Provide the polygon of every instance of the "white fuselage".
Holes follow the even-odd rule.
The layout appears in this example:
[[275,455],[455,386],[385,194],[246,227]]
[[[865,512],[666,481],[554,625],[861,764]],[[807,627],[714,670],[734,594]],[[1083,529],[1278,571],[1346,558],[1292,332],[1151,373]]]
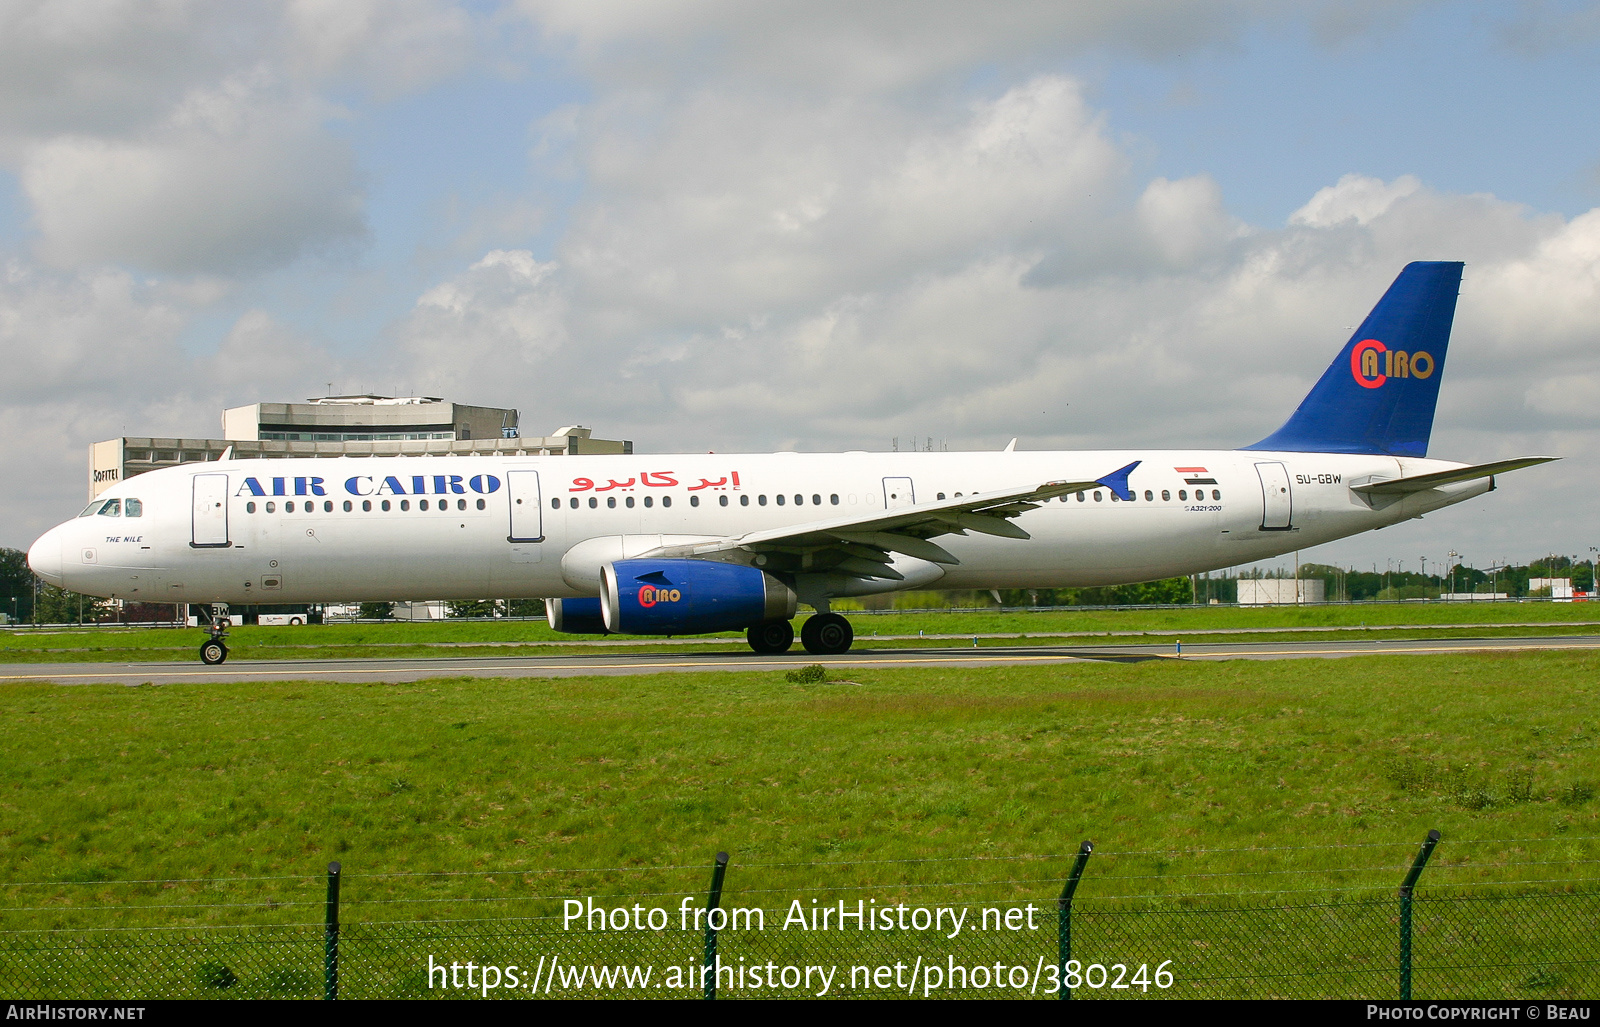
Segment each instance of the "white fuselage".
[[1095,479],[1136,460],[1129,482],[1135,501],[1116,501],[1108,488],[1060,497],[1014,519],[1030,540],[953,533],[938,540],[960,563],[873,587],[995,588],[1089,586],[1149,580],[1249,563],[1412,518],[1490,490],[1490,478],[1400,496],[1369,498],[1350,486],[1463,466],[1429,459],[1241,451],[971,453],[359,458],[227,461],[159,469],[117,484],[95,501],[137,499],[139,517],[88,513],[49,530],[30,551],[30,563],[41,576],[74,591],[138,602],[302,603],[420,599],[552,598],[598,595],[598,563],[678,542],[691,543],[1032,484]]

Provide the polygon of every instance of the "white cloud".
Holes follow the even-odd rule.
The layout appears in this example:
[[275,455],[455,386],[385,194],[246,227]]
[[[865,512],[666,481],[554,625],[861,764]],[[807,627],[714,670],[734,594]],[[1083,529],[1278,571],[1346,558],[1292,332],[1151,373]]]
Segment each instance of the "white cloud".
[[436,0],[289,0],[284,13],[292,42],[288,46],[287,63],[317,78],[352,76],[385,96],[409,92],[441,80],[465,68],[475,55],[477,28],[472,14],[461,6]]
[[[895,0],[867,4],[838,0],[778,0],[757,4],[726,0],[522,0],[516,5],[540,28],[551,45],[571,53],[594,77],[607,82],[665,82],[730,77],[817,87],[838,93],[912,86],[934,77],[988,65],[1010,66],[1102,48],[1158,59],[1177,57],[1203,47],[1234,43],[1252,19],[1352,7],[1339,1],[1298,6],[1293,12],[1263,0],[1133,0],[1063,3],[1048,0],[1022,0],[1001,4],[956,0]],[[1375,15],[1357,10],[1345,20],[1363,24]]]
[[27,147],[21,169],[21,185],[33,208],[41,255],[56,266],[75,267],[110,262],[177,274],[237,272],[289,261],[306,252],[361,237],[364,227],[358,172],[350,149],[323,131],[323,123],[337,113],[316,101],[278,96],[268,73],[260,72],[232,77],[219,88],[196,90],[185,97],[165,123],[130,141],[81,136],[56,137]]
[[1148,185],[1136,204],[1136,216],[1158,251],[1169,265],[1181,267],[1217,253],[1224,245],[1245,233],[1245,226],[1227,213],[1220,188],[1209,176],[1202,175],[1174,181],[1159,177]]
[[1349,220],[1365,226],[1385,212],[1397,201],[1413,194],[1421,187],[1421,182],[1412,175],[1404,175],[1388,183],[1368,176],[1352,173],[1343,176],[1337,184],[1320,189],[1309,202],[1293,213],[1289,219],[1290,224],[1327,228]]

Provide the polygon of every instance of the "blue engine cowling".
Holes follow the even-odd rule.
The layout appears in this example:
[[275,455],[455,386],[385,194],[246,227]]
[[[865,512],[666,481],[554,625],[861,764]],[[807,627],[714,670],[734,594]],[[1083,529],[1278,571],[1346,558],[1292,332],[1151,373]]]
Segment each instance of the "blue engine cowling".
[[600,600],[595,598],[546,599],[547,620],[551,629],[558,632],[608,634],[603,617]]
[[789,619],[795,615],[798,600],[793,590],[776,578],[754,567],[689,559],[642,559],[617,561],[603,566],[601,603],[605,627],[612,632],[638,634],[693,634],[740,629],[768,621]]

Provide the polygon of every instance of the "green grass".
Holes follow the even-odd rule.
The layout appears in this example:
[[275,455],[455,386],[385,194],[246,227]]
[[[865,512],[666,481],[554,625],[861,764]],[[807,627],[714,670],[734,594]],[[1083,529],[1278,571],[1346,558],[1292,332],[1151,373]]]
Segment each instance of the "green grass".
[[[1208,907],[1380,899],[1365,961],[1387,966],[1394,889],[1428,828],[1445,835],[1423,882],[1426,895],[1592,889],[1600,856],[1600,653],[1528,654],[1220,663],[1161,662],[961,671],[849,669],[850,681],[789,681],[784,672],[513,680],[446,679],[388,686],[308,682],[140,687],[23,685],[0,690],[1,929],[179,926],[202,947],[166,958],[147,934],[120,965],[130,981],[158,966],[188,989],[216,988],[218,961],[240,977],[239,993],[315,994],[316,932],[305,933],[300,957],[272,962],[266,949],[221,942],[208,926],[315,923],[321,919],[322,871],[331,858],[345,864],[346,923],[552,915],[567,895],[675,908],[681,895],[703,895],[714,851],[732,852],[725,903],[780,908],[793,896],[929,903],[1030,901],[1049,909],[1079,840],[1097,844],[1078,898],[1088,915],[1133,897],[1192,917],[1136,935],[1127,920],[1088,921],[1081,944],[1144,944],[1266,948],[1279,912],[1206,919]],[[1536,967],[1497,987],[1507,994],[1584,994],[1590,979]],[[1535,964],[1549,930],[1530,921],[1498,956]],[[1422,923],[1472,933],[1478,912],[1431,906]],[[371,984],[373,994],[420,993],[415,970]],[[1359,975],[1305,993],[1361,994]],[[772,933],[762,943],[781,955],[800,942]],[[49,995],[55,978],[29,978],[16,987]],[[1332,914],[1310,910],[1298,930],[1316,930]],[[484,952],[526,947],[508,934]],[[1181,949],[1191,976],[1209,963]],[[91,945],[72,958],[115,960]]]
[[[1014,612],[850,614],[858,637],[866,645],[901,645],[886,636],[955,636],[1014,634],[1037,638],[1057,637],[1070,644],[1098,644],[1104,635],[1145,634],[1157,641],[1200,631],[1227,632],[1206,641],[1245,641],[1264,637],[1253,632],[1270,629],[1274,638],[1343,638],[1452,637],[1585,631],[1584,621],[1600,621],[1600,605],[1539,603],[1491,604],[1402,603],[1290,608],[1219,608]],[[576,636],[552,632],[542,620],[522,621],[308,625],[296,627],[240,627],[229,632],[231,654],[238,659],[306,659],[427,656],[459,647],[452,655],[548,655],[554,653],[638,652],[637,648],[571,644],[575,642],[639,640],[637,636]],[[0,632],[0,663],[191,660],[206,634],[202,629],[103,628]],[[696,637],[720,649],[743,637],[741,632]],[[1008,639],[989,639],[982,644],[1014,644]],[[1284,629],[1297,629],[1305,634],[1282,636]],[[1442,625],[1477,625],[1453,629]]]
[[[1434,826],[1450,837],[1555,839],[1600,834],[1597,654],[1504,656],[1127,665],[959,671],[850,670],[859,683],[794,683],[775,673],[515,680],[443,680],[393,686],[314,683],[140,687],[7,686],[4,697],[0,881],[85,881],[313,874],[329,859],[345,859],[353,872],[701,865],[720,847],[746,862],[891,859],[1069,852],[1087,836],[1108,853],[1374,841],[1399,845],[1382,866],[1402,865],[1411,845]],[[1222,860],[1224,870],[1334,869],[1350,856],[1338,852]],[[1440,866],[1477,866],[1490,854],[1446,846]],[[1160,875],[1120,886],[1141,893],[1186,888]],[[51,900],[74,906],[95,890],[64,888]],[[1364,881],[1335,874],[1308,877],[1312,888]],[[1157,866],[1160,860],[1121,856],[1121,867]],[[1509,882],[1528,875],[1508,868],[1489,876]]]

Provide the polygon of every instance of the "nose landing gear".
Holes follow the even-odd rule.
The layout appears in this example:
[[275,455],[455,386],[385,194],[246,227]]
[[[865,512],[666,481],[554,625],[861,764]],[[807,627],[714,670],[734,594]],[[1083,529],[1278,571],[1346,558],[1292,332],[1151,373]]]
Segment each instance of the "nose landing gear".
[[200,646],[200,658],[205,665],[221,665],[226,659],[229,652],[225,644],[226,628],[229,624],[228,615],[228,608],[225,603],[212,604],[212,614],[209,628],[211,637]]

